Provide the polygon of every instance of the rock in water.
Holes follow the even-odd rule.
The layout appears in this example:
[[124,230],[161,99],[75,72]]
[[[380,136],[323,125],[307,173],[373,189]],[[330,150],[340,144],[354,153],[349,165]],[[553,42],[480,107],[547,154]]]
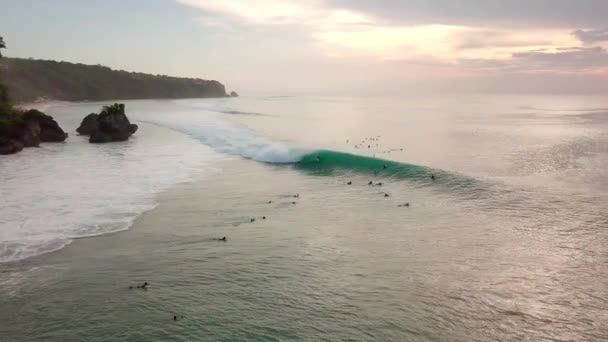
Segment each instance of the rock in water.
[[11,154],[19,152],[25,147],[38,147],[41,142],[63,142],[68,136],[53,118],[37,110],[31,110],[24,112],[13,109],[0,113],[0,154]]
[[232,91],[229,96],[232,97],[239,97],[239,95],[234,91]]
[[22,124],[20,140],[24,147],[39,147],[40,143],[40,134],[41,130],[40,125],[36,122],[30,122]]
[[41,112],[36,110],[30,110],[25,112],[22,116],[22,120],[32,128],[36,131],[36,124],[39,128],[39,137],[41,142],[62,142],[66,140],[68,136],[58,124],[52,117]]
[[101,131],[95,131],[90,135],[89,142],[92,143],[105,143],[112,142],[112,136]]
[[94,113],[91,113],[85,117],[80,125],[77,129],[76,131],[81,135],[91,135],[91,134],[99,129],[99,125],[98,120],[99,115]]
[[111,136],[112,141],[123,141],[127,140],[131,134],[131,130],[130,123],[126,116],[122,113],[113,113],[107,112],[99,115],[99,131]]
[[138,129],[138,125],[134,124],[130,124],[130,128],[129,130],[131,134],[134,134]]
[[0,137],[0,155],[5,155],[17,153],[21,151],[24,147],[23,144],[16,140],[2,140]]
[[81,135],[90,135],[89,143],[104,143],[116,141],[125,141],[138,130],[138,125],[131,124],[125,113],[125,108],[124,104],[115,104],[111,106],[105,106],[99,114],[90,114],[84,118],[80,126],[77,130]]

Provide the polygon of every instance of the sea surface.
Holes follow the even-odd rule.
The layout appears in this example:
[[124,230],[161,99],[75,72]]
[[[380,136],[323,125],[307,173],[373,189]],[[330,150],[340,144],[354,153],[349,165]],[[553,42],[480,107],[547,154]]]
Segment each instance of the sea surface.
[[[130,118],[140,129],[128,142],[94,145],[74,132],[82,118],[108,103],[52,103],[44,107],[71,135],[65,143],[44,145],[0,158],[0,341],[608,341],[608,98],[587,96],[456,95],[452,96],[363,97],[259,96],[223,99],[124,101]],[[147,290],[128,288],[150,282]]]

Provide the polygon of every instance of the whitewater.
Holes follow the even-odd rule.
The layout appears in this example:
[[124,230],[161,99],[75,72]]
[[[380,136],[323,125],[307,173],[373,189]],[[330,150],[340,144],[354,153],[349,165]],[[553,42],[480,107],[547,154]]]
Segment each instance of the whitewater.
[[[87,112],[95,112],[108,103],[57,103],[44,108],[71,134],[67,142],[60,144],[44,144],[38,149],[28,149],[19,154],[0,158],[0,263],[12,262],[60,249],[76,239],[121,231],[129,228],[138,216],[158,205],[158,194],[184,182],[220,171],[217,167],[221,159],[240,158],[277,165],[292,165],[299,169],[312,173],[356,172],[410,180],[421,186],[431,186],[467,197],[494,201],[491,191],[498,191],[496,183],[526,180],[526,177],[502,177],[503,166],[498,158],[489,163],[456,144],[443,147],[453,154],[460,154],[462,158],[432,159],[433,153],[427,153],[428,143],[416,144],[416,150],[409,149],[394,157],[373,149],[355,149],[352,144],[346,144],[352,134],[340,134],[342,124],[353,119],[351,104],[340,99],[319,100],[315,103],[324,110],[317,110],[308,103],[302,112],[288,110],[297,99],[287,98],[267,98],[235,102],[228,99],[156,101],[126,101],[129,118],[141,126],[140,131],[128,142],[95,146],[73,132]],[[399,147],[398,140],[425,141],[437,128],[434,122],[443,118],[444,113],[429,120],[414,118],[407,136],[396,134],[390,147]],[[386,115],[379,128],[395,125],[391,115]],[[520,198],[501,198],[501,202],[528,203]],[[565,159],[561,153],[558,160],[548,160],[548,168]],[[539,163],[536,158],[521,166],[527,168]],[[403,163],[405,152],[413,162]],[[373,129],[378,120],[365,122]],[[337,134],[321,134],[328,130],[337,130]],[[335,115],[327,117],[323,113],[333,111]],[[516,192],[514,187],[501,194]],[[423,127],[426,122],[433,123],[431,127]],[[315,126],[314,122],[323,122],[323,126]],[[312,129],[303,129],[312,122]]]
[[[244,97],[232,99],[125,101],[128,116],[141,128],[128,142],[94,146],[73,133],[64,144],[46,144],[0,160],[0,280],[0,336],[7,340],[95,340],[102,336],[111,340],[367,340],[424,341],[553,340],[604,341],[608,335],[606,309],[608,269],[606,260],[608,184],[608,103],[604,97],[518,96],[420,97],[416,98]],[[45,109],[72,133],[85,115],[111,103],[63,103]],[[132,291],[128,287],[146,281],[152,284],[148,291]],[[184,319],[175,322],[172,315],[183,315]]]
[[81,118],[88,113],[98,111],[104,103],[55,104],[45,109],[70,133],[69,140],[60,144],[43,144],[39,149],[28,149],[19,154],[0,159],[0,174],[2,178],[0,185],[0,263],[21,260],[63,248],[75,239],[116,232],[127,229],[140,214],[153,208],[158,204],[157,195],[175,185],[214,171],[216,162],[227,157],[217,152],[222,152],[262,161],[275,162],[288,162],[298,159],[285,146],[256,135],[251,131],[222,119],[220,112],[193,108],[186,103],[180,107],[179,102],[129,101],[126,106],[131,120],[140,124],[140,132],[128,142],[103,145],[90,145],[85,137],[77,136],[74,132]]
[[0,159],[0,174],[4,175],[0,188],[0,263],[16,261],[61,249],[76,239],[117,232],[128,229],[139,215],[158,205],[157,195],[175,185],[217,170],[215,166],[219,160],[231,157],[238,157],[271,164],[294,164],[313,152],[314,148],[296,148],[285,142],[274,141],[226,117],[226,115],[264,115],[227,109],[226,102],[219,100],[177,100],[173,101],[126,101],[129,118],[141,126],[139,132],[128,142],[99,145],[89,144],[86,138],[74,134],[80,118],[108,103],[57,103],[41,108],[54,117],[70,134],[69,140],[60,144],[44,144],[38,149],[27,149],[22,153]]

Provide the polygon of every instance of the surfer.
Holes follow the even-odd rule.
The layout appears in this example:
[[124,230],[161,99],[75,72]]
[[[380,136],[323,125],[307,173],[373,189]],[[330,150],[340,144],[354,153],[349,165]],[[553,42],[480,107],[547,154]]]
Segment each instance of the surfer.
[[391,196],[387,193],[385,193],[384,196],[386,198],[390,197]]
[[373,185],[373,181],[369,181],[368,185],[371,185],[369,186]]
[[434,174],[432,174],[431,177],[432,180],[434,181],[436,178]]
[[256,219],[255,218],[251,218],[250,221],[252,223],[256,221]]
[[350,181],[346,184],[348,185],[352,185],[353,183],[354,182]]
[[146,290],[149,284],[148,282],[144,282],[142,285],[134,286],[136,287],[132,286],[129,286],[129,289],[135,289],[133,288],[142,289]]

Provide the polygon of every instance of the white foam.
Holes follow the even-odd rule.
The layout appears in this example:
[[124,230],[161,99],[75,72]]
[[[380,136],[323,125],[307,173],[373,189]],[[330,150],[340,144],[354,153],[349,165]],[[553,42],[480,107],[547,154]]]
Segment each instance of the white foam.
[[173,129],[187,134],[207,145],[219,152],[267,163],[293,163],[299,161],[306,152],[290,148],[284,143],[273,141],[254,132],[246,127],[224,119],[221,112],[226,110],[227,104],[221,100],[211,101],[204,101],[182,100],[174,102],[180,110],[172,112],[171,116],[142,114],[137,116],[142,121]]
[[[8,262],[22,259],[63,248],[75,238],[91,236],[127,229],[136,217],[157,204],[157,194],[180,182],[186,181],[194,174],[199,174],[213,167],[213,163],[219,156],[210,149],[187,136],[151,125],[144,125],[129,142],[103,145],[89,144],[84,137],[71,135],[68,142],[60,144],[43,144],[41,148],[29,148],[18,154],[0,157],[0,262]],[[54,109],[52,113],[62,126],[73,130],[83,116],[90,112],[99,110],[98,105],[71,105]],[[135,103],[127,106],[135,112],[147,112],[152,116],[169,114],[154,112],[154,106]]]
[[[131,120],[144,125],[129,142],[101,145],[88,144],[86,138],[73,135],[64,144],[43,144],[41,149],[30,148],[16,155],[0,157],[0,263],[18,260],[61,249],[76,238],[87,237],[128,229],[137,216],[157,205],[157,194],[177,183],[188,180],[191,175],[215,167],[213,162],[222,157],[217,152],[269,163],[293,163],[301,159],[306,152],[290,149],[286,144],[270,140],[237,123],[227,120],[223,112],[229,108],[228,102],[216,100],[147,101],[126,101],[127,111]],[[101,104],[76,104],[62,103],[48,109],[64,128],[73,131],[87,113],[99,111]]]

